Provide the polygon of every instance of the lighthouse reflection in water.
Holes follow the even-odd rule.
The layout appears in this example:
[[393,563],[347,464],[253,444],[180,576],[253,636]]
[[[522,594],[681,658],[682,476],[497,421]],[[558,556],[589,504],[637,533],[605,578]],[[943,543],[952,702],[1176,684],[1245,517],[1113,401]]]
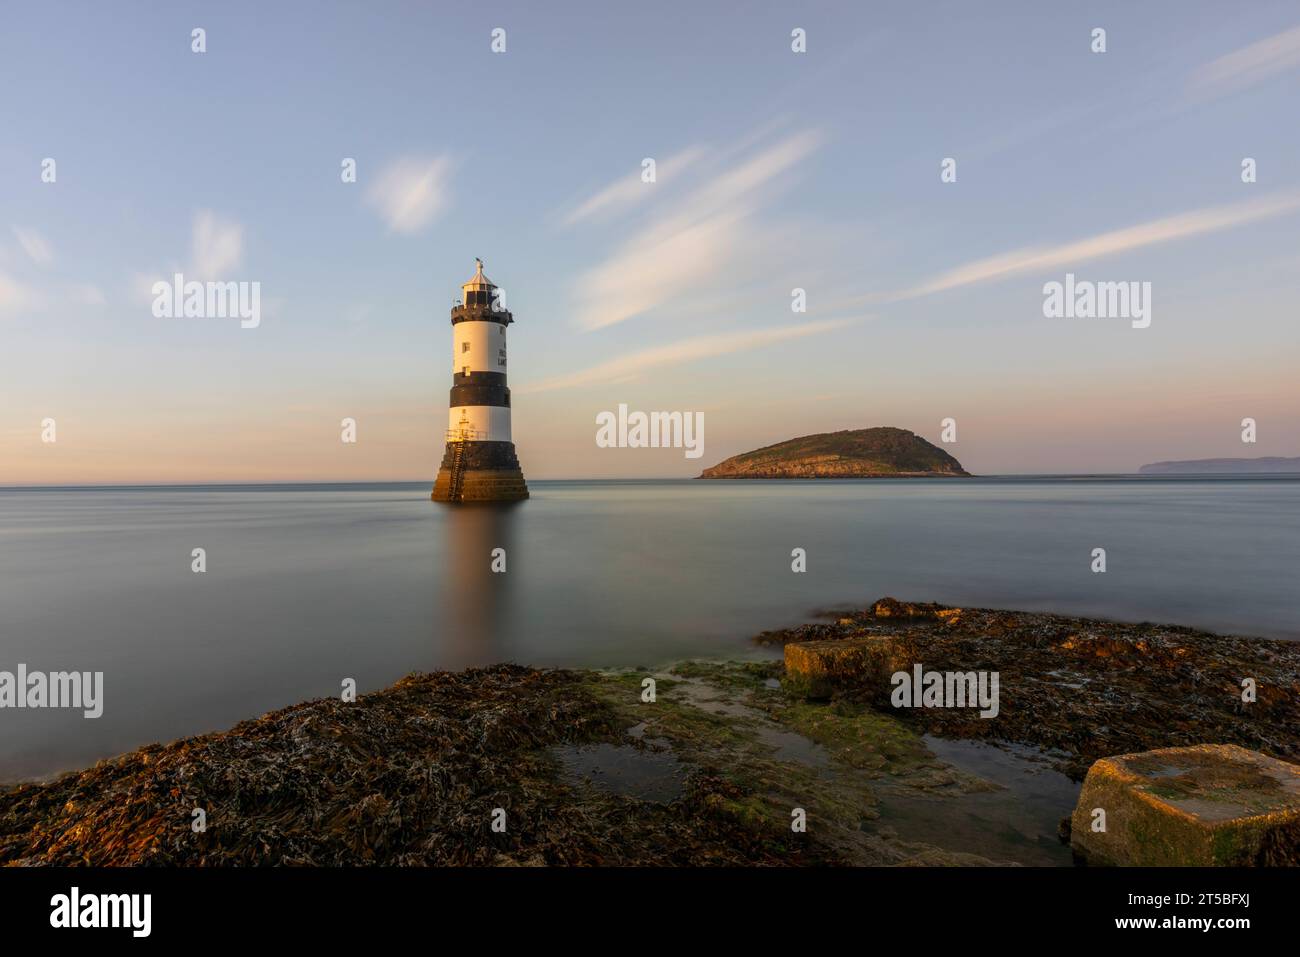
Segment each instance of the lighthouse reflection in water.
[[472,666],[488,661],[516,660],[521,650],[511,641],[519,626],[517,592],[526,584],[519,579],[527,576],[527,569],[510,565],[515,550],[515,528],[523,502],[477,504],[447,509],[442,524],[451,546],[442,553],[448,565],[439,576],[442,592],[434,608],[435,642],[440,658],[453,668]]

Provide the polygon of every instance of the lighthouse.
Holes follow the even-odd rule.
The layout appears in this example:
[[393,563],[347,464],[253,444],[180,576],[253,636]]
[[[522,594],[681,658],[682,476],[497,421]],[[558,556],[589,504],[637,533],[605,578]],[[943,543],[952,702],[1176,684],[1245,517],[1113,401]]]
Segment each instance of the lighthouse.
[[434,501],[463,502],[513,501],[529,497],[512,439],[510,394],[507,384],[507,326],[514,321],[497,286],[484,275],[482,260],[476,260],[476,274],[462,286],[462,299],[451,309],[453,374],[445,452],[431,495]]

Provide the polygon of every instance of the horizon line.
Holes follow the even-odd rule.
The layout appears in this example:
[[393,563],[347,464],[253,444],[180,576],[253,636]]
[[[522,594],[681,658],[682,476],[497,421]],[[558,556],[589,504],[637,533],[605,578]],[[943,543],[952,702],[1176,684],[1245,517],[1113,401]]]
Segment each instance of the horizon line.
[[[837,478],[731,478],[703,480],[696,476],[680,477],[660,476],[614,477],[571,476],[534,479],[537,483],[562,482],[623,483],[646,482],[733,482],[759,484],[771,482],[797,482],[811,485],[840,482],[903,481],[908,482],[930,478],[960,483],[965,479],[1107,479],[1180,480],[1193,478],[1276,479],[1300,479],[1299,472],[1168,472],[1152,473],[1130,472],[1026,472],[969,474],[965,476],[864,476]],[[43,491],[182,489],[217,488],[264,488],[313,486],[326,487],[353,486],[389,486],[434,485],[431,479],[361,479],[228,481],[29,484],[0,485],[0,492]]]

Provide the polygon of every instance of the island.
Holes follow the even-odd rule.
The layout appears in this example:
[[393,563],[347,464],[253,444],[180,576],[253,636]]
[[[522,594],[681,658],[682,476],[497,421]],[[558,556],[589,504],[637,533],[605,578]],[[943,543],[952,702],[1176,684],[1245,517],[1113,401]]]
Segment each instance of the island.
[[1140,466],[1139,474],[1149,475],[1158,474],[1271,474],[1300,473],[1300,457],[1272,457],[1249,458],[1218,458],[1177,461],[1163,461]]
[[700,479],[865,478],[890,477],[966,477],[970,475],[953,456],[908,430],[891,427],[876,427],[803,436],[734,456],[702,472]]

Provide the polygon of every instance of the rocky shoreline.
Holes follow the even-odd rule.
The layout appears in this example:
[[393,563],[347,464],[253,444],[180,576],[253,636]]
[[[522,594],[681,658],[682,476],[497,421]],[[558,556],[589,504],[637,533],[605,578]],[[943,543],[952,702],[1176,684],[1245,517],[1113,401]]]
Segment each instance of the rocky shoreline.
[[[851,640],[888,635],[891,655],[900,669],[922,664],[927,670],[999,672],[1000,700],[998,716],[983,720],[974,709],[909,709],[901,713],[906,720],[937,736],[1029,745],[1047,751],[1061,771],[1080,781],[1092,763],[1105,756],[1211,741],[1238,745],[1300,764],[1300,642],[1220,635],[1188,628],[1147,623],[1133,624],[1038,613],[906,603],[884,598],[865,610],[838,616],[835,621],[764,633],[756,639],[763,644]],[[891,687],[887,681],[850,681],[835,694],[888,707]],[[1254,702],[1243,701],[1243,681],[1253,681]]]
[[[414,675],[351,703],[325,698],[276,711],[223,732],[152,745],[44,783],[23,784],[0,793],[0,862],[9,865],[859,865],[1069,863],[1068,853],[1037,829],[1018,824],[1017,795],[954,755],[954,747],[982,748],[1020,760],[1019,775],[1064,773],[1077,782],[1098,758],[1184,744],[1233,744],[1288,762],[1300,761],[1300,644],[1217,635],[1160,625],[1114,623],[1041,614],[900,603],[886,598],[868,609],[756,638],[836,662],[866,645],[926,668],[1000,673],[997,717],[981,718],[973,708],[893,708],[881,683],[859,669],[832,673],[818,690],[779,661],[686,662],[664,671],[537,670],[507,664],[463,672]],[[1067,787],[1048,803],[1052,820],[1069,816],[1077,790]],[[974,808],[1004,816],[981,833],[963,834]],[[1255,701],[1242,701],[1242,680],[1254,681]]]

